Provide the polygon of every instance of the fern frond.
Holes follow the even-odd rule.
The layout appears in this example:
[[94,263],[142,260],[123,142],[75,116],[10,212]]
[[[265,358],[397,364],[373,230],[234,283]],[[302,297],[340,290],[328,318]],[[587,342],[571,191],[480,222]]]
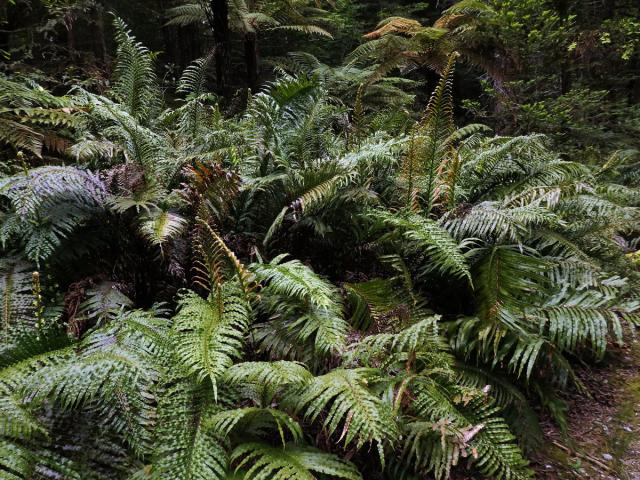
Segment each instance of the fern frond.
[[199,230],[196,239],[195,248],[199,257],[196,261],[196,268],[198,275],[195,279],[195,283],[207,290],[211,291],[225,280],[237,277],[244,292],[247,293],[253,286],[250,272],[237,258],[235,254],[218,234],[204,219],[198,219]]
[[0,301],[2,328],[2,343],[8,343],[14,333],[20,333],[26,330],[35,323],[34,298],[32,291],[32,275],[33,267],[26,262],[16,257],[0,258]]
[[152,459],[152,478],[162,479],[169,478],[180,480],[228,480],[229,457],[224,439],[207,426],[207,421],[221,410],[210,397],[211,390],[205,386],[198,385],[188,379],[176,377],[169,375],[163,382],[162,394],[158,403],[158,420],[157,443]]
[[247,407],[223,411],[211,417],[207,422],[207,426],[217,432],[219,432],[224,436],[230,435],[232,431],[239,431],[243,437],[261,437],[266,439],[273,434],[272,431],[274,427],[279,432],[283,447],[286,444],[285,433],[289,434],[292,442],[298,442],[302,440],[303,434],[301,426],[285,412],[272,408]]
[[201,3],[196,2],[192,3],[186,3],[167,9],[166,14],[168,19],[165,25],[170,26],[174,25],[183,27],[194,24],[201,24],[207,21],[206,11]]
[[174,318],[173,333],[176,345],[176,353],[187,372],[195,375],[200,382],[208,378],[213,385],[214,393],[217,399],[217,384],[220,377],[232,364],[234,360],[240,358],[246,332],[250,322],[250,310],[238,286],[231,283],[225,283],[214,290],[206,300],[191,291],[184,292],[179,301],[179,311]]
[[114,72],[116,79],[113,84],[112,91],[116,98],[125,106],[128,113],[136,119],[145,120],[158,104],[158,89],[154,63],[154,57],[149,50],[136,40],[129,30],[125,22],[116,16],[113,21],[116,32],[115,37],[117,45],[117,61]]
[[293,297],[303,302],[307,302],[319,308],[339,313],[342,307],[338,300],[339,295],[335,287],[315,273],[311,269],[296,259],[281,261],[288,255],[284,254],[276,257],[269,263],[255,263],[249,266],[259,280],[267,283],[270,290],[284,296]]
[[254,383],[261,386],[270,387],[278,387],[290,385],[299,385],[311,379],[312,375],[303,364],[297,362],[283,361],[275,361],[271,362],[245,362],[236,364],[232,366],[225,372],[224,379],[231,384]]
[[329,435],[341,432],[337,441],[344,441],[345,447],[353,443],[358,449],[366,443],[375,443],[382,463],[384,464],[384,447],[394,443],[397,436],[397,428],[390,409],[368,390],[366,386],[373,372],[367,369],[336,369],[322,376],[316,377],[299,388],[293,390],[287,398],[287,403],[292,405],[296,411],[302,411],[308,420],[313,421],[321,417]]
[[237,447],[232,454],[232,460],[238,464],[237,469],[247,469],[243,476],[243,480],[313,480],[317,477],[313,473],[329,476],[331,478],[341,478],[349,480],[362,480],[361,475],[353,464],[334,455],[326,453],[311,447],[288,444],[283,448],[277,448],[263,443],[246,443]]
[[106,188],[100,179],[91,172],[73,167],[45,166],[0,180],[0,196],[7,197],[11,205],[11,213],[4,218],[0,224],[0,240],[4,243],[17,237],[22,240],[28,258],[38,262],[51,256],[58,247],[69,235],[95,215],[103,211],[106,198]]
[[450,274],[456,277],[471,279],[471,275],[464,255],[455,240],[450,236],[448,232],[434,221],[412,213],[396,214],[379,210],[370,214],[375,218],[380,220],[388,226],[397,229],[409,242],[412,250],[425,254],[435,263],[426,269],[439,271],[443,274]]
[[170,240],[181,234],[187,223],[186,219],[179,215],[170,211],[162,210],[154,210],[148,214],[144,214],[140,219],[140,231],[151,244],[161,246]]
[[452,214],[444,217],[441,221],[444,228],[450,232],[453,237],[461,240],[467,238],[481,238],[490,241],[501,242],[508,241],[515,242],[522,241],[536,228],[553,226],[559,222],[558,217],[547,208],[534,206],[525,206],[509,208],[504,208],[499,202],[483,202],[474,206],[467,212],[457,217]]

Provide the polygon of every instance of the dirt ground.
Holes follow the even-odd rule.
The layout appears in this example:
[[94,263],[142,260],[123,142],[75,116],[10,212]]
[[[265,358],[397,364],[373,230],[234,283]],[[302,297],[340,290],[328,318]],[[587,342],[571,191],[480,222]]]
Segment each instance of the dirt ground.
[[536,478],[552,480],[563,479],[640,480],[640,340],[636,339],[628,347],[616,350],[607,366],[594,369],[585,369],[580,372],[580,377],[588,387],[592,397],[575,396],[569,407],[569,431],[571,439],[563,438],[558,428],[545,421],[543,425],[546,447],[538,456],[533,466],[537,473]]

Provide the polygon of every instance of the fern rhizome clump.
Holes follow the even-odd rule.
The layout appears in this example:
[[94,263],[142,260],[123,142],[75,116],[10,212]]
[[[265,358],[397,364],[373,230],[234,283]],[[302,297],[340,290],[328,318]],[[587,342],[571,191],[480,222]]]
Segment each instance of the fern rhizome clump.
[[[0,76],[0,138],[12,156],[0,181],[0,479],[310,480],[314,479],[383,480],[442,478],[467,469],[487,478],[514,480],[533,476],[527,457],[540,443],[539,411],[565,425],[563,392],[586,391],[573,366],[602,359],[612,342],[624,343],[628,330],[640,321],[639,277],[631,257],[638,246],[640,191],[636,152],[620,150],[598,164],[577,163],[555,153],[544,136],[498,137],[486,125],[455,125],[452,91],[458,51],[439,51],[439,81],[423,114],[399,118],[394,104],[371,103],[378,91],[407,104],[390,82],[361,81],[352,107],[338,98],[345,71],[327,69],[301,54],[295,57],[309,68],[281,68],[276,79],[248,98],[242,112],[227,115],[207,87],[214,54],[196,60],[183,73],[170,106],[164,102],[153,54],[137,41],[122,20],[116,18],[117,62],[110,88],[102,95],[77,86],[62,97],[20,77]],[[378,35],[415,28],[399,19],[380,28]],[[186,15],[204,16],[201,5],[174,11],[174,23]]]

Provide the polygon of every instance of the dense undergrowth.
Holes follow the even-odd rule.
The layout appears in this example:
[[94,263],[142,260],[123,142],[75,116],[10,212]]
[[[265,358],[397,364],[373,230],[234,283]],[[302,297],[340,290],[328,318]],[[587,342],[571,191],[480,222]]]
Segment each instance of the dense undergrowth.
[[414,119],[383,103],[369,109],[360,89],[351,108],[340,99],[339,71],[313,71],[299,57],[296,68],[281,68],[277,79],[249,98],[243,113],[227,116],[206,87],[212,56],[197,60],[181,75],[175,105],[165,105],[151,55],[116,18],[118,58],[111,88],[102,96],[75,86],[66,96],[55,96],[26,77],[0,77],[0,137],[15,151],[0,177],[0,289],[2,326],[0,356],[0,479],[143,479],[412,479],[448,476],[452,470],[469,468],[489,478],[514,479],[532,476],[526,457],[541,441],[537,415],[545,411],[562,427],[566,408],[561,393],[586,394],[573,369],[577,363],[602,360],[609,342],[624,342],[627,330],[640,321],[636,259],[640,197],[639,154],[621,149],[595,163],[574,162],[555,153],[544,135],[502,137],[480,124],[458,126],[453,122],[452,85],[457,51],[444,58],[441,78],[424,112]]

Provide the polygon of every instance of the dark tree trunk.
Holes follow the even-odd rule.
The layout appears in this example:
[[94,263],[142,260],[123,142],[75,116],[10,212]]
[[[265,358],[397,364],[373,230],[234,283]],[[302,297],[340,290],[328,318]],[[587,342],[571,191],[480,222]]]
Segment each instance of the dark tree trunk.
[[64,14],[64,22],[65,28],[67,32],[67,48],[71,57],[74,58],[76,53],[75,33],[74,30],[75,16],[70,12]]
[[571,62],[567,59],[562,61],[560,75],[560,94],[563,95],[567,93],[571,90],[572,82],[572,77],[569,64]]
[[[567,55],[567,53],[563,52],[563,56],[560,60],[561,63],[560,68],[560,94],[563,95],[569,92],[571,88],[572,82],[571,62]],[[560,16],[565,20],[569,14],[569,2],[566,0],[556,0],[555,5]]]
[[254,32],[249,32],[245,34],[244,43],[245,61],[247,72],[247,84],[253,93],[258,89],[258,57],[257,34]]
[[99,54],[103,63],[106,64],[108,60],[108,51],[106,43],[104,20],[104,10],[102,6],[98,6],[96,10],[96,16],[95,20],[97,39],[98,44]]
[[230,34],[228,18],[228,7],[227,0],[211,0],[208,15],[208,20],[213,32],[215,53],[214,52],[215,59],[217,88],[220,93],[224,93],[227,87],[227,77],[229,69],[229,38]]
[[604,1],[603,10],[604,18],[607,19],[613,18],[616,8],[616,0],[606,0]]

